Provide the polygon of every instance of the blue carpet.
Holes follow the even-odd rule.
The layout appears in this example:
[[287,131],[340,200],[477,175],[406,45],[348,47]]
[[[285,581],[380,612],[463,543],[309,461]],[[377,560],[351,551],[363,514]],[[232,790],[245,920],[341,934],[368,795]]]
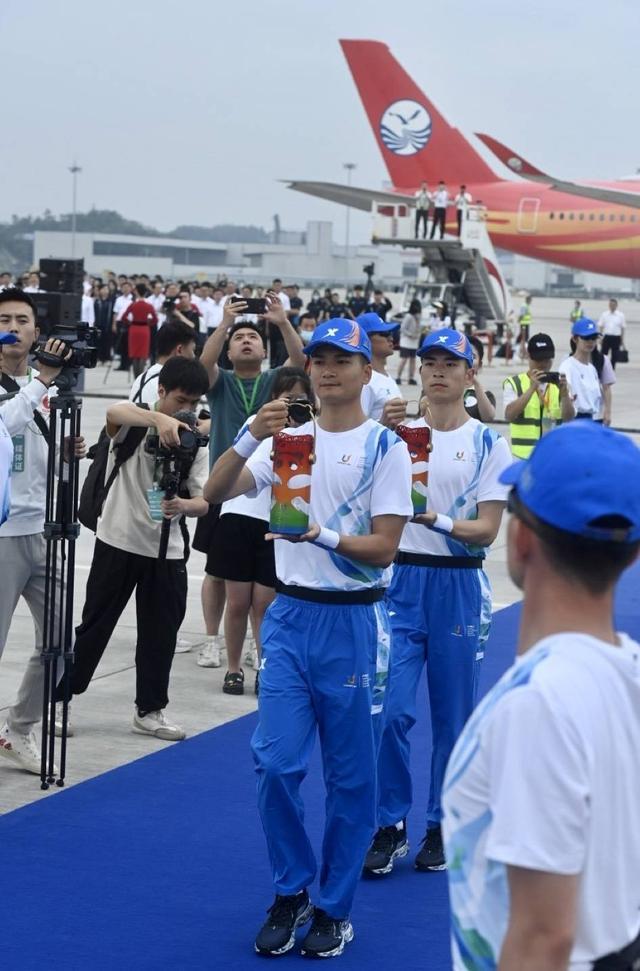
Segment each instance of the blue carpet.
[[[255,785],[248,743],[257,717],[253,714],[1,817],[0,838],[5,915],[0,943],[0,960],[6,971],[113,971],[204,971],[257,969],[261,963],[252,950],[253,938],[272,895],[263,837],[255,807]],[[423,827],[430,734],[425,711],[414,730],[412,751],[417,807],[408,819],[413,850],[386,881],[362,881],[352,915],[357,938],[339,961],[342,971],[358,968],[445,971],[450,968],[446,874],[418,874],[411,865]],[[496,614],[483,671],[483,691],[490,687],[512,660],[520,608],[516,605]],[[625,575],[617,601],[618,627],[640,638],[640,566]],[[320,847],[324,798],[317,751],[305,789],[308,829],[316,846]],[[302,965],[303,959],[294,953],[282,959],[285,967]]]

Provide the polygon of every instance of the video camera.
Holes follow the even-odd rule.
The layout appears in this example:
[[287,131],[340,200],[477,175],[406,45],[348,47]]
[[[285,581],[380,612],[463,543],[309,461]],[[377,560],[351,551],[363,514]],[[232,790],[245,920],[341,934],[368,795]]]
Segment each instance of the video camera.
[[71,392],[77,383],[80,369],[91,369],[97,367],[98,330],[82,321],[82,290],[84,271],[84,260],[42,259],[40,263],[40,280],[45,291],[32,294],[37,313],[37,323],[42,335],[35,351],[35,356],[38,361],[51,367],[57,367],[61,364],[59,356],[48,354],[43,348],[49,338],[60,339],[72,353],[70,359],[66,361],[55,382],[60,393]]
[[177,301],[177,297],[167,297],[163,302],[162,307],[162,311],[166,314],[171,313],[174,309]]
[[47,336],[39,339],[34,355],[37,360],[54,368],[59,362],[59,358],[42,350],[49,339],[57,339],[64,342],[67,347],[72,353],[70,358],[65,361],[65,369],[95,368],[97,364],[97,329],[81,322],[74,325],[63,323],[54,324],[49,330]]

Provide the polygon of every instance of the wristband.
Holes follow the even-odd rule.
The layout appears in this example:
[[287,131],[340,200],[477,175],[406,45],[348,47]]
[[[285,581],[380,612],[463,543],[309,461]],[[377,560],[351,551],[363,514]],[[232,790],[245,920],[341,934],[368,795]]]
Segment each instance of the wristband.
[[438,513],[436,516],[436,520],[431,528],[444,533],[451,534],[453,530],[454,523],[451,517],[447,516],[448,515]]
[[248,459],[254,453],[261,443],[259,440],[254,437],[247,427],[244,432],[237,438],[232,447],[241,458]]
[[322,527],[318,536],[312,543],[326,549],[332,550],[336,549],[340,541],[340,535],[337,531],[324,527]]

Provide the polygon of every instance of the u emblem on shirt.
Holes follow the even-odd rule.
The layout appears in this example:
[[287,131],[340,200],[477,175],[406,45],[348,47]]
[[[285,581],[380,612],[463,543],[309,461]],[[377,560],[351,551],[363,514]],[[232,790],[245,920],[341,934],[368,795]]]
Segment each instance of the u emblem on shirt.
[[351,464],[352,455],[350,454],[345,454],[340,459],[338,464],[349,465]]

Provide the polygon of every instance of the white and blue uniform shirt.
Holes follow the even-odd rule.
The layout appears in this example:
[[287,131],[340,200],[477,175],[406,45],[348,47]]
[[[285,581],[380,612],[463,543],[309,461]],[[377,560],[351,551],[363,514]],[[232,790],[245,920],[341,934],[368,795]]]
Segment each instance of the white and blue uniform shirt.
[[[500,475],[513,461],[508,443],[492,429],[475,419],[470,419],[453,431],[432,430],[432,448],[428,465],[427,510],[447,515],[453,520],[472,520],[478,517],[478,503],[486,501],[506,501],[510,487],[499,483]],[[409,523],[404,528],[399,547],[400,551],[437,556],[486,556],[486,548],[466,544],[448,535],[426,528],[423,524]],[[424,427],[427,423],[422,418],[406,423],[410,427]]]
[[562,875],[580,875],[575,939],[569,966],[572,971],[587,971],[596,957],[618,950],[633,940],[640,930],[640,834],[637,823],[640,798],[640,777],[635,769],[640,742],[640,646],[622,633],[617,647],[580,632],[566,632],[545,638],[528,650],[491,690],[466,724],[449,759],[442,795],[444,840],[452,915],[452,949],[454,971],[496,971],[509,919],[508,865]]
[[[368,418],[361,426],[344,432],[328,432],[318,427],[316,435],[316,461],[312,468],[309,515],[310,523],[334,530],[343,535],[369,535],[373,517],[384,515],[410,517],[413,513],[411,498],[411,465],[407,447],[395,433]],[[348,559],[337,552],[307,542],[298,544],[279,539],[275,548],[276,575],[282,583],[318,589],[348,591],[371,587],[387,587],[393,568],[384,569]],[[273,440],[267,439],[246,464],[255,479],[257,493],[272,485],[274,473],[270,454]],[[313,435],[313,423],[309,422],[296,429],[286,429],[286,435]]]
[[1,417],[0,418],[0,525],[6,521],[9,516],[11,505],[11,472],[13,460],[13,443],[8,431]]

